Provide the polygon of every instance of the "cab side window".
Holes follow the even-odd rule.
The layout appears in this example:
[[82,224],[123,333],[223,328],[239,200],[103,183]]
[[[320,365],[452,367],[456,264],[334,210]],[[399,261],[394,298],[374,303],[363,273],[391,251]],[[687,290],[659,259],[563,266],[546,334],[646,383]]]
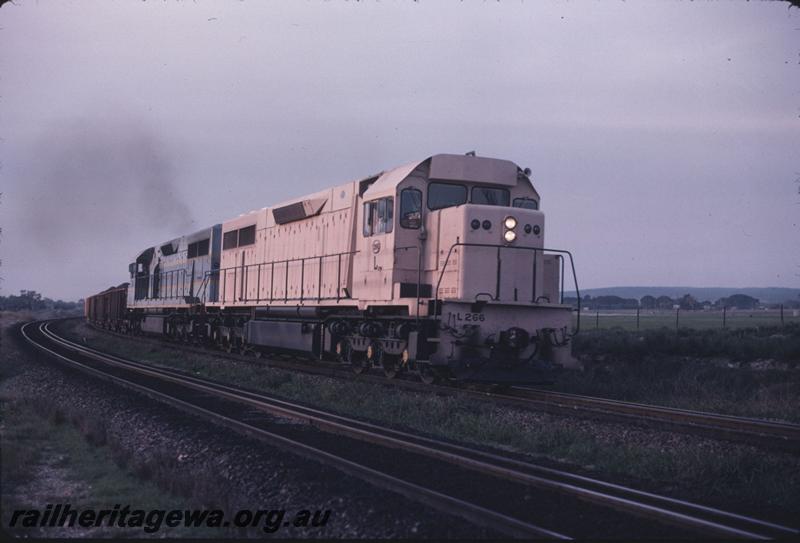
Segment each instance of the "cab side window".
[[393,205],[394,201],[393,197],[388,197],[364,203],[364,209],[363,236],[367,237],[378,234],[389,233],[393,231]]
[[422,199],[422,191],[412,188],[408,188],[401,191],[400,216],[400,224],[403,228],[412,229],[419,229],[421,225]]

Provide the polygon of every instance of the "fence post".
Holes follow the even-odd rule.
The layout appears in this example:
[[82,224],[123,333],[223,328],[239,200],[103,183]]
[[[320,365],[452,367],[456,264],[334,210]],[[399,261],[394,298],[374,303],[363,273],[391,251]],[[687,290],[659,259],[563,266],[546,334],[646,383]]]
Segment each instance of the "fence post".
[[639,330],[640,326],[640,307],[637,307],[636,320],[636,327],[637,331]]
[[599,310],[597,310],[596,315],[596,329],[599,329]]
[[676,332],[678,331],[679,327],[679,313],[680,309],[679,306],[676,310]]
[[723,306],[723,330],[726,326],[726,316],[727,306]]
[[780,314],[781,326],[784,326],[784,307],[782,303],[780,306]]

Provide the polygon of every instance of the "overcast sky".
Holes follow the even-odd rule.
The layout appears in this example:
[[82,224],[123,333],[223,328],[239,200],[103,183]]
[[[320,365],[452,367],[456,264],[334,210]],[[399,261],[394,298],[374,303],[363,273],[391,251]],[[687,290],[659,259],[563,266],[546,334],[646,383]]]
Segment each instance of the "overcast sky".
[[0,7],[0,144],[2,295],[32,288],[54,298],[75,299],[127,280],[127,263],[145,247],[245,212],[437,153],[477,151],[478,155],[505,158],[531,168],[548,224],[546,246],[573,250],[582,288],[622,285],[751,286],[800,287],[800,10],[781,2],[702,2],[362,1],[208,2],[142,1],[16,2]]

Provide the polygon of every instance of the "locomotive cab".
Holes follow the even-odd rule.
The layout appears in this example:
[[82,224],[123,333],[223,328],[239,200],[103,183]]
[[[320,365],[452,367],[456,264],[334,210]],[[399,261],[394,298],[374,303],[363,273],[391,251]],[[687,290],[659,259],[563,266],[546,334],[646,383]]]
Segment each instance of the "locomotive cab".
[[553,366],[573,366],[569,339],[572,332],[572,307],[563,304],[563,276],[566,251],[544,252],[544,214],[539,208],[540,198],[526,173],[510,161],[459,155],[437,155],[411,169],[386,173],[363,196],[360,266],[364,276],[354,286],[363,309],[378,309],[383,300],[404,304],[408,315],[416,317],[429,326],[410,350],[412,359],[460,379],[497,381],[541,381]]

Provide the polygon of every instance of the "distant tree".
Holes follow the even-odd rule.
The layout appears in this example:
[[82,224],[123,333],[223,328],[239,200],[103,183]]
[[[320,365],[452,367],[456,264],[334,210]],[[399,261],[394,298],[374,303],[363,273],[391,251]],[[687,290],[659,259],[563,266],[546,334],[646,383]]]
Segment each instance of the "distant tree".
[[30,290],[20,290],[20,296],[28,305],[27,309],[32,309],[30,310],[38,309],[43,307],[41,294],[37,293],[36,291]]
[[753,309],[759,306],[759,300],[744,294],[735,294],[722,300],[724,305],[731,308],[744,309]]
[[672,309],[673,305],[675,304],[674,300],[667,296],[661,296],[656,299],[656,304],[659,309]]
[[698,301],[694,297],[689,294],[686,294],[680,299],[679,304],[680,308],[686,310],[693,310],[698,309],[701,307]]
[[641,298],[640,302],[640,306],[644,309],[655,309],[657,305],[657,301],[655,297],[648,295],[646,295]]
[[593,307],[600,309],[635,309],[639,304],[638,300],[622,298],[618,296],[609,295],[607,296],[599,296],[593,299]]
[[21,290],[19,295],[0,296],[0,309],[5,310],[17,311],[22,310],[30,310],[34,311],[38,310],[47,309],[73,310],[79,307],[75,302],[54,301],[48,298],[43,298],[41,294],[32,290]]

